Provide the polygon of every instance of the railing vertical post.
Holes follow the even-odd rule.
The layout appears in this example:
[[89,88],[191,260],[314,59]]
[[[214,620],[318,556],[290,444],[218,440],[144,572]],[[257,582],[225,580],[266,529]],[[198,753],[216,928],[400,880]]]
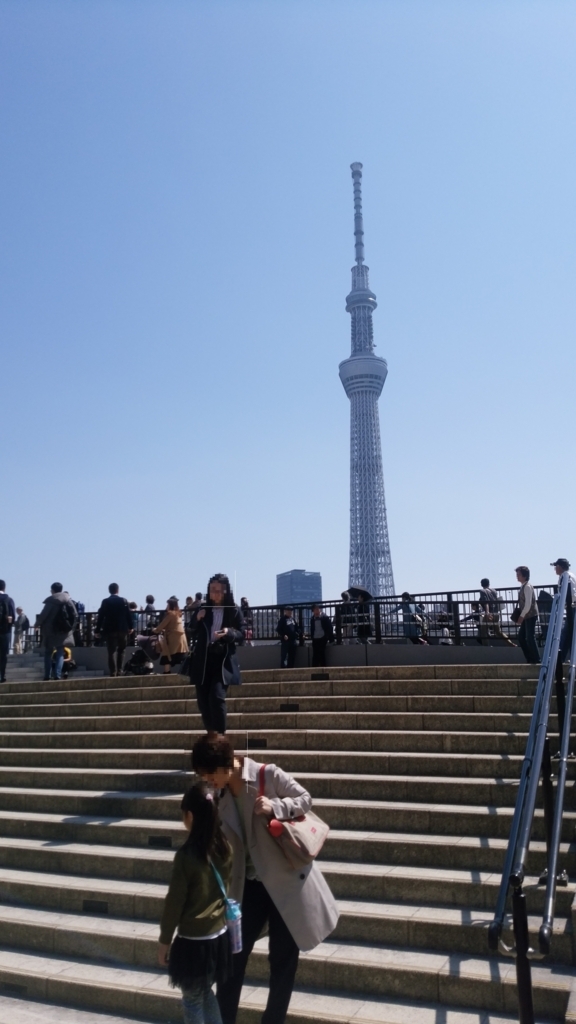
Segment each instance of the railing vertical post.
[[298,621],[300,632],[299,646],[303,647],[305,643],[304,633],[304,629],[303,610],[301,606],[298,610]]
[[342,618],[341,605],[337,604],[335,612],[335,625],[336,645],[342,645]]
[[526,899],[521,887],[513,889],[513,922],[516,950],[516,970],[519,1006],[519,1024],[534,1024],[534,1015],[531,978],[531,965],[527,955],[529,947],[528,918],[527,914]]
[[462,636],[461,635],[459,612],[459,602],[453,602],[453,593],[447,593],[447,606],[448,614],[451,620],[454,629],[455,643],[457,645],[461,645]]
[[379,602],[375,602],[374,607],[375,636],[375,644],[381,644],[382,640],[381,621],[380,606]]
[[93,635],[93,613],[88,612],[90,613],[86,613],[86,646],[92,646],[94,638]]
[[550,856],[552,847],[552,832],[554,816],[554,791],[552,783],[552,771],[549,738],[546,737],[544,748],[542,766],[542,786],[547,852],[547,860]]

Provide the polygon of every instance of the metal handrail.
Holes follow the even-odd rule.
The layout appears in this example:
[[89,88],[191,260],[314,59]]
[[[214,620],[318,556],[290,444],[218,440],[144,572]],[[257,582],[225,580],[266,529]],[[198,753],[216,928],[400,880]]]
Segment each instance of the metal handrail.
[[[534,1024],[530,960],[541,958],[549,952],[553,921],[561,834],[576,664],[576,633],[572,643],[566,711],[561,728],[560,764],[555,799],[551,779],[548,731],[552,690],[556,671],[564,613],[570,580],[567,573],[562,579],[559,591],[553,599],[547,636],[537,688],[503,872],[494,917],[489,929],[489,948],[516,958],[520,1024]],[[523,885],[535,811],[539,780],[542,775],[547,849],[547,868],[540,880],[546,879],[545,909],[539,935],[539,951],[534,950],[529,943],[527,908]],[[515,945],[507,946],[501,938],[508,894],[512,888],[512,910]]]

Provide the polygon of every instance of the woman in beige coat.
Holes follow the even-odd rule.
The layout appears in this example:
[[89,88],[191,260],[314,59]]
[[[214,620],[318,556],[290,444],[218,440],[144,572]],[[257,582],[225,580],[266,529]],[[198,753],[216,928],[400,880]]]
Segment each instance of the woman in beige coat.
[[233,862],[229,896],[242,903],[243,950],[234,955],[234,974],[228,982],[218,985],[217,994],[223,1024],[235,1024],[245,970],[253,945],[267,923],[269,936],[270,990],[262,1024],[285,1024],[300,952],[313,949],[333,931],[338,921],[338,908],[320,869],[315,862],[294,869],[268,832],[267,824],[272,816],[284,822],[299,817],[311,809],[312,797],[300,784],[276,765],[266,765],[264,772],[264,794],[259,796],[259,779],[261,764],[247,757],[236,758],[228,736],[215,737],[203,737],[195,743],[192,753],[192,767],[201,778],[221,791],[219,814],[223,831],[232,848]]
[[161,622],[153,631],[156,634],[162,634],[160,642],[161,652],[160,665],[162,663],[164,674],[170,673],[172,665],[176,666],[183,661],[188,651],[188,643],[185,633],[182,612],[179,608],[177,598],[168,599],[166,612]]

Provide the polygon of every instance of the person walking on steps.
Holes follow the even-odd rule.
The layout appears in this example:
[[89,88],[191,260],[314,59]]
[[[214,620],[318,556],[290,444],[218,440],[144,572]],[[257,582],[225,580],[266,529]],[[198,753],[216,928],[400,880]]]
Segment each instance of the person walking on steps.
[[518,636],[518,641],[526,660],[530,664],[540,664],[540,657],[535,637],[535,630],[538,617],[538,610],[536,602],[536,595],[534,589],[530,583],[530,569],[526,566],[520,566],[515,569],[517,580],[521,584],[518,596],[518,609],[521,615],[515,620],[519,627]]
[[[52,583],[50,596],[45,599],[43,609],[36,621],[36,626],[41,632],[41,642],[44,649],[44,681],[49,680],[53,670],[53,678],[61,680],[64,657],[64,646],[74,647],[74,630],[78,619],[75,605],[60,582]],[[57,653],[53,669],[52,660],[54,649]]]
[[513,647],[518,646],[502,631],[501,624],[501,601],[496,591],[490,587],[490,582],[488,578],[481,579],[481,588],[479,599],[485,621],[491,634],[503,640],[506,645]]
[[567,574],[569,582],[566,600],[564,623],[562,629],[555,673],[559,734],[562,735],[564,723],[566,703],[565,686],[563,678],[563,666],[564,662],[571,652],[573,635],[576,603],[576,576],[570,572],[570,562],[564,558],[559,558],[552,564],[559,578],[558,582],[561,586],[563,576]]
[[[247,962],[256,941],[267,924],[269,941],[270,985],[266,1009],[261,1018],[261,1024],[284,1024],[293,988],[300,951],[310,951],[334,930],[338,920],[336,903],[321,871],[314,862],[294,868],[268,831],[267,825],[271,818],[286,822],[310,811],[312,803],[310,793],[275,764],[263,765],[247,757],[235,757],[233,747],[227,737],[203,738],[197,741],[192,750],[192,767],[200,777],[220,791],[219,810],[223,831],[232,848],[233,856],[230,896],[242,904],[242,951],[234,955],[232,978],[217,985],[217,996],[223,1024],[235,1024]],[[261,768],[263,772],[264,794],[260,795]]]
[[235,604],[228,576],[218,573],[210,579],[207,590],[208,598],[205,606],[200,606],[190,623],[194,647],[190,662],[190,681],[195,686],[198,705],[204,726],[210,735],[226,733],[226,697],[228,685],[241,683],[236,646],[244,641],[244,624],[241,611]]
[[16,618],[14,624],[14,635],[13,654],[18,655],[25,653],[26,647],[27,634],[30,627],[30,623],[28,618],[21,607],[16,607]]
[[213,795],[202,782],[188,789],[181,803],[182,820],[189,835],[175,855],[170,882],[161,920],[158,959],[159,967],[168,968],[170,984],[182,990],[183,1017],[185,1024],[222,1024],[218,1003],[212,989],[214,983],[223,984],[229,977],[232,959],[225,915],[225,901],[232,865],[231,849],[223,833]]
[[189,648],[189,644],[186,637],[182,611],[180,610],[177,598],[173,597],[168,600],[165,614],[158,626],[154,628],[153,633],[162,635],[160,644],[161,648],[161,654],[160,663],[163,667],[164,674],[171,673],[171,666],[178,666],[184,660]]
[[7,661],[10,648],[12,626],[16,617],[16,612],[12,598],[6,592],[6,584],[4,580],[0,580],[0,682],[6,682]]
[[119,596],[119,586],[115,583],[111,583],[108,588],[110,596],[102,601],[97,617],[96,636],[102,635],[106,643],[108,655],[109,676],[121,676],[124,654],[129,636],[133,630],[133,615],[127,600]]

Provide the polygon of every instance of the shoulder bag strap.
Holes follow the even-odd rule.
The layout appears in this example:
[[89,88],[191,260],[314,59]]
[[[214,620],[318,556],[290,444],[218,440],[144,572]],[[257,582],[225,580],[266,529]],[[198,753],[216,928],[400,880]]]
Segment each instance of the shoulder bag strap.
[[215,877],[218,884],[221,890],[223,896],[226,901],[227,898],[227,892],[220,874],[216,868],[212,860],[210,860],[210,864]]
[[265,775],[266,765],[264,764],[260,766],[259,773],[259,797],[264,796],[265,786]]

